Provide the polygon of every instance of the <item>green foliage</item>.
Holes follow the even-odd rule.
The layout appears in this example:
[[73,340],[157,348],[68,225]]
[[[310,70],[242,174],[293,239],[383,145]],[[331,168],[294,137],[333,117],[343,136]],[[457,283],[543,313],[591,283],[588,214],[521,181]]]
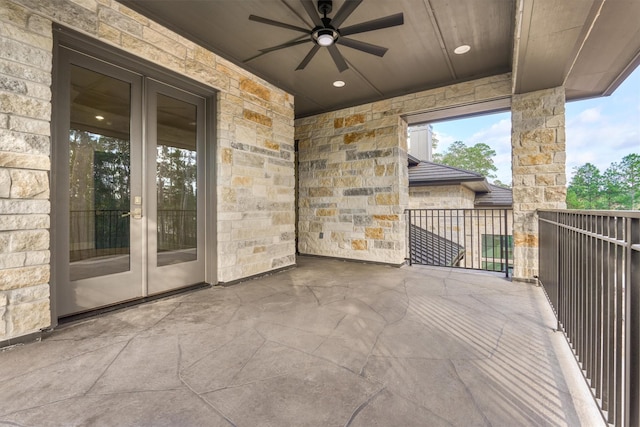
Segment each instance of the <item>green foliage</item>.
[[437,153],[433,157],[434,162],[478,173],[488,178],[496,178],[495,172],[498,170],[494,163],[493,158],[497,153],[486,144],[482,143],[478,143],[472,146],[467,146],[461,141],[454,141],[443,154]]
[[492,183],[497,186],[508,189],[510,189],[512,188],[511,184],[501,182],[499,179],[494,179]]
[[602,174],[595,165],[589,163],[574,169],[575,173],[568,187],[566,200],[568,209],[595,209],[618,210],[629,210],[640,209],[640,154],[629,154],[618,163],[612,163]]
[[624,159],[617,165],[621,171],[620,185],[625,198],[625,203],[628,209],[640,209],[640,154],[630,154],[622,158]]

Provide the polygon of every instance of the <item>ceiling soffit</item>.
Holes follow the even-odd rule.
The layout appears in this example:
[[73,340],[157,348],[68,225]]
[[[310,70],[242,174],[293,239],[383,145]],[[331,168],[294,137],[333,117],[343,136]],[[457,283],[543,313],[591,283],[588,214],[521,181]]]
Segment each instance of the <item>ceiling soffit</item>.
[[[514,73],[514,93],[522,93],[563,85],[567,86],[567,98],[572,99],[605,94],[613,88],[637,65],[640,48],[640,0],[600,0],[480,0],[468,1],[434,0],[363,0],[341,26],[345,27],[402,12],[404,16],[404,25],[348,36],[353,39],[389,48],[382,58],[341,45],[337,46],[349,68],[340,73],[326,48],[321,48],[303,70],[295,70],[314,45],[311,41],[260,55],[261,50],[305,37],[303,33],[248,20],[250,14],[300,27],[313,28],[312,21],[300,0],[221,0],[209,1],[187,0],[120,0],[124,4],[294,95],[297,118],[507,72]],[[464,43],[472,47],[466,55],[456,55],[452,51]],[[346,0],[334,0],[332,18]],[[346,82],[345,87],[337,89],[331,85],[336,79]]]

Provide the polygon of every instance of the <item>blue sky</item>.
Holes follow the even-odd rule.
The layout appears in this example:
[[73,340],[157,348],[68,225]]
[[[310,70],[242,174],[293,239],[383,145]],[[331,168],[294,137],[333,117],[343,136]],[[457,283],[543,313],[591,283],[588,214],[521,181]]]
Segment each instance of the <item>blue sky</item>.
[[[633,153],[640,153],[640,66],[621,84],[611,96],[571,102],[566,104],[567,178],[568,183],[573,174],[574,168],[590,162],[603,171],[613,162],[618,162],[626,155]],[[462,140],[467,146],[482,142],[487,144],[497,152],[494,162],[498,168],[497,178],[504,183],[511,183],[510,113],[507,112],[464,119],[433,123],[433,130],[439,142],[436,152],[443,152],[453,141]]]

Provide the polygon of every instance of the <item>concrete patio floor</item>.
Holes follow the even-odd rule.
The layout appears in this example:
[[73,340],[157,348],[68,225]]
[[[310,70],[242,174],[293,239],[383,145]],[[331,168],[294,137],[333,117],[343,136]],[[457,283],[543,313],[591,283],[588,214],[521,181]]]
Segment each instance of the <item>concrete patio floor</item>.
[[297,268],[227,287],[205,289],[144,304],[60,327],[39,342],[0,350],[0,425],[57,426],[61,425],[290,426],[591,426],[604,425],[562,335],[553,331],[554,319],[541,288],[508,281],[494,274],[426,267],[392,267],[299,256]]

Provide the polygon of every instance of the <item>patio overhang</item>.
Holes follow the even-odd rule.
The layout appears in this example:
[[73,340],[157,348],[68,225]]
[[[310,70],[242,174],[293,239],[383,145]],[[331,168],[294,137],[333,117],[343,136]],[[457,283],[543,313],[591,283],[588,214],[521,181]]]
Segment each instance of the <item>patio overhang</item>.
[[[469,2],[451,2],[440,0],[364,0],[345,21],[344,25],[351,25],[398,13],[404,13],[404,25],[355,35],[355,39],[389,48],[382,58],[339,45],[349,68],[340,73],[326,49],[321,49],[304,70],[295,70],[313,45],[311,41],[263,54],[253,60],[248,59],[260,54],[260,50],[305,37],[303,33],[250,21],[251,14],[305,28],[314,27],[301,1],[219,0],[214,2],[158,0],[135,1],[121,0],[122,3],[295,95],[295,113],[298,118],[507,72],[513,73],[513,93],[517,94],[564,86],[567,100],[610,95],[640,62],[640,28],[636,22],[640,12],[640,3],[636,1],[572,0],[559,3],[553,0],[484,0]],[[453,50],[460,45],[470,45],[471,51],[457,56]],[[346,81],[346,87],[337,90],[330,85],[335,80]],[[332,16],[341,8],[344,0],[335,0]]]

